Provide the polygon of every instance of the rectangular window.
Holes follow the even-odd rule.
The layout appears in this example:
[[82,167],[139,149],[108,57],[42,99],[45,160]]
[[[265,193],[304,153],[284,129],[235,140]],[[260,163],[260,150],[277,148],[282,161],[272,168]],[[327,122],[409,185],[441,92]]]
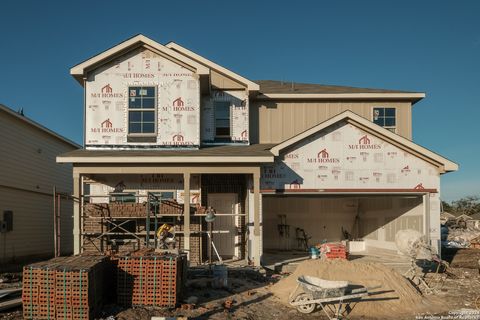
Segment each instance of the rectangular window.
[[396,109],[394,108],[377,107],[373,109],[373,121],[374,123],[383,127],[393,132],[397,131],[396,130]]
[[231,136],[231,130],[230,123],[231,121],[230,102],[226,102],[222,101],[222,102],[214,102],[215,124],[215,132],[216,140],[230,140]]
[[128,92],[129,97],[128,104],[128,122],[129,134],[150,135],[154,135],[156,131],[156,108],[157,104],[156,99],[156,87],[129,87]]

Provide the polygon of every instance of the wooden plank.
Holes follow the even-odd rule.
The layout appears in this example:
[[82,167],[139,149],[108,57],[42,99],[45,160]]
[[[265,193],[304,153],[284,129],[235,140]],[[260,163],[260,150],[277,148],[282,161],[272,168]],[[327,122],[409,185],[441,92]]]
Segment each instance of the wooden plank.
[[9,309],[23,305],[22,304],[22,297],[10,300],[9,300],[2,302],[0,302],[0,311],[6,310]]

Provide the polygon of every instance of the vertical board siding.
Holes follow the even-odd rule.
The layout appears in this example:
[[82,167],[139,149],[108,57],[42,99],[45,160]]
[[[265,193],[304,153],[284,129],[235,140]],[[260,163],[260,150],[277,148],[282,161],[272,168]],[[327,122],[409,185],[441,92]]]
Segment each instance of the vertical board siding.
[[[3,219],[3,210],[13,210],[13,230],[9,232],[0,234],[0,261],[7,262],[33,257],[53,255],[54,251],[53,240],[53,185],[60,192],[72,194],[72,166],[67,164],[56,164],[56,156],[75,149],[75,147],[19,119],[4,112],[0,112],[0,153],[2,157],[0,169],[0,219]],[[73,226],[71,201],[62,200],[61,213],[61,248],[64,253],[72,252],[73,241],[72,230]]]
[[258,114],[258,129],[251,129],[252,134],[258,134],[258,136],[252,136],[250,141],[262,143],[279,143],[308,129],[346,110],[350,110],[372,121],[373,107],[396,107],[397,129],[396,133],[408,139],[412,138],[411,111],[411,103],[407,102],[342,102],[318,102],[280,101],[276,102],[266,101],[251,101],[251,114]]

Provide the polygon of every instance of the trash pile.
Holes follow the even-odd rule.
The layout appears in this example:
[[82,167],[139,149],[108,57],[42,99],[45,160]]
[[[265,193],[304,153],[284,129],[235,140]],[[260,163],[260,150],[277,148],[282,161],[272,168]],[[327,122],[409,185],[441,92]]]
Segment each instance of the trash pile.
[[462,220],[458,221],[454,220],[450,221],[441,227],[441,234],[442,246],[446,248],[461,248],[480,247],[480,225],[475,223],[466,223]]

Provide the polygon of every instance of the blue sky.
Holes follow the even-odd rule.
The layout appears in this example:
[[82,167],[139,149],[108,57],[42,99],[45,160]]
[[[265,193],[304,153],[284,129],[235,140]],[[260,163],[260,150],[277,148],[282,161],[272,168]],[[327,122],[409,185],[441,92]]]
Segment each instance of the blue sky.
[[68,74],[71,66],[138,33],[142,33],[161,43],[174,41],[250,79],[268,79],[418,91],[426,92],[427,98],[415,105],[413,115],[413,134],[416,142],[460,164],[460,171],[442,176],[442,198],[449,201],[467,195],[480,195],[480,141],[479,125],[480,111],[480,1],[244,1],[169,1],[101,1],[7,1],[0,6],[0,102],[14,109],[23,108],[27,116],[77,142],[82,142],[82,87]]

